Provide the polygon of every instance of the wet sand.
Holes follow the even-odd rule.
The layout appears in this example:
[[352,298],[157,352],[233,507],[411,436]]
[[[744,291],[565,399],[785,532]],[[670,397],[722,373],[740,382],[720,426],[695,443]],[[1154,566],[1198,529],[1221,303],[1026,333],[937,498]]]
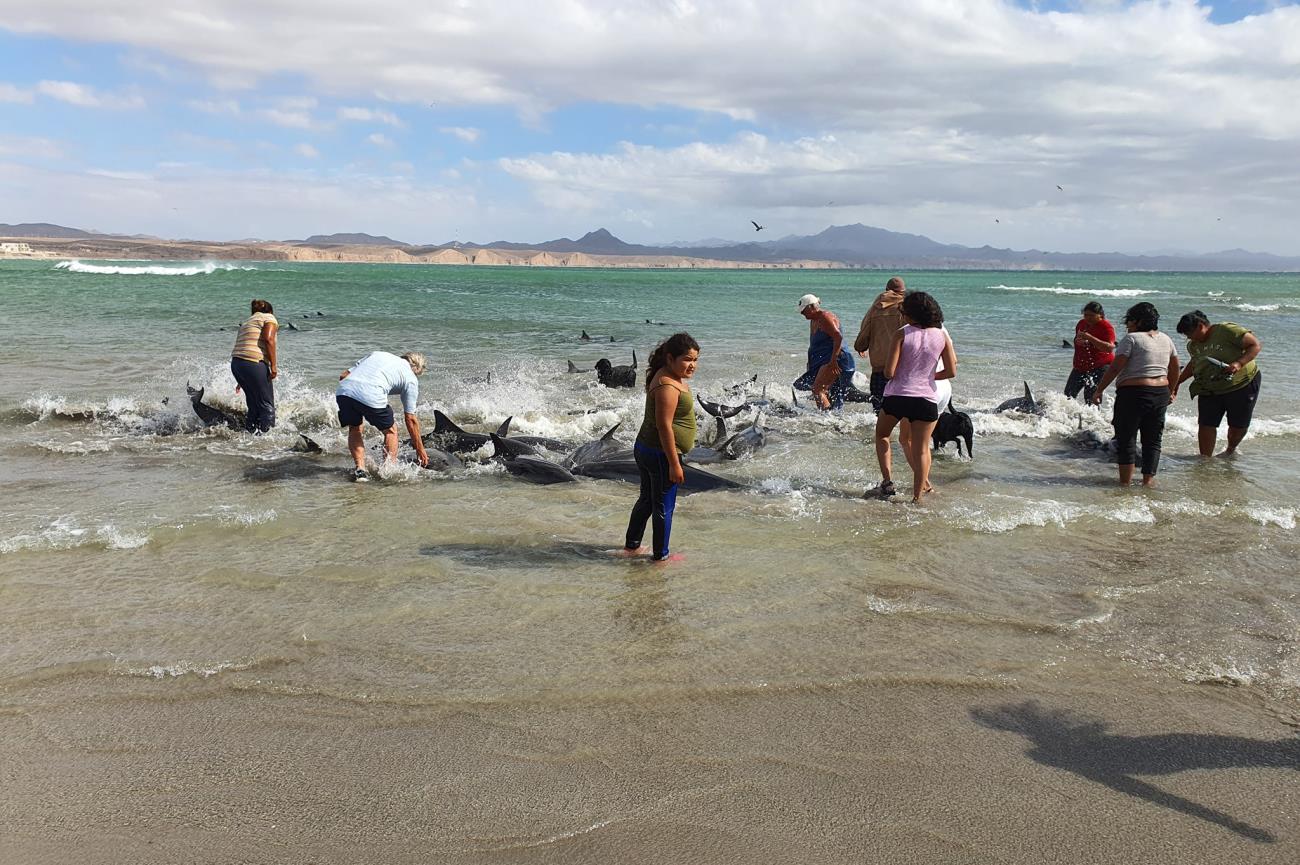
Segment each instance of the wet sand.
[[1300,859],[1300,713],[1256,703],[1235,689],[1192,685],[1130,694],[872,683],[771,693],[757,691],[651,701],[460,703],[434,707],[347,704],[318,698],[235,693],[211,683],[196,682],[180,700],[148,682],[124,680],[88,699],[75,678],[29,689],[24,709],[0,710],[0,822],[6,863],[429,863],[662,863],[1057,862],[1282,863]]

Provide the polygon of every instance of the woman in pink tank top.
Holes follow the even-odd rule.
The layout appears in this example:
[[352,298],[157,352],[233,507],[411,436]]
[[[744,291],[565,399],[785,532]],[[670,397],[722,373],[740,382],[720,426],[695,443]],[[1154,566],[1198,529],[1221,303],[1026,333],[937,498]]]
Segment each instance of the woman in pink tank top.
[[[919,503],[923,495],[934,490],[928,481],[931,462],[930,439],[938,418],[938,401],[935,380],[955,378],[957,362],[951,339],[943,328],[943,314],[937,302],[926,292],[913,292],[902,301],[902,314],[906,325],[895,334],[884,372],[889,380],[884,391],[884,399],[877,420],[874,443],[883,481],[877,489],[879,497],[888,498],[896,493],[892,479],[892,451],[890,437],[895,426],[900,425],[900,443],[913,474],[913,503]],[[937,360],[943,360],[943,371],[936,372]]]

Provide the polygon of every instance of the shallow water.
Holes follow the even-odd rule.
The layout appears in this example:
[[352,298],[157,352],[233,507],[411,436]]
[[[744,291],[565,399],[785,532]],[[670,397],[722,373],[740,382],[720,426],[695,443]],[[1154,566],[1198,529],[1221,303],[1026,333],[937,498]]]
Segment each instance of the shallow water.
[[[597,271],[330,265],[96,263],[94,268],[1,262],[0,424],[0,620],[6,634],[0,692],[13,705],[47,681],[73,679],[90,695],[130,676],[181,700],[190,689],[325,695],[345,706],[599,699],[652,700],[664,695],[774,692],[859,681],[1015,684],[1118,693],[1140,680],[1227,684],[1292,714],[1300,687],[1300,600],[1295,589],[1300,363],[1281,348],[1300,323],[1300,279],[1277,275],[912,273],[907,283],[940,299],[961,360],[953,398],[975,421],[974,461],[939,455],[933,473],[939,493],[923,507],[859,498],[879,478],[868,444],[874,420],[863,408],[768,417],[772,441],[756,455],[716,469],[755,488],[682,498],[673,543],[687,561],[667,568],[615,558],[635,489],[614,481],[532,487],[487,462],[445,475],[398,468],[371,485],[346,484],[344,437],[332,418],[337,373],[372,348],[427,352],[419,414],[430,429],[435,407],[475,430],[514,416],[513,431],[587,441],[620,421],[629,442],[641,413],[640,394],[600,389],[591,374],[567,375],[566,359],[588,369],[602,355],[622,364],[680,326],[704,345],[695,392],[718,400],[725,386],[758,375],[748,394],[789,405],[789,384],[801,371],[806,329],[793,300],[811,290],[843,318],[850,336],[887,275],[869,272]],[[1264,343],[1265,384],[1253,429],[1237,460],[1197,460],[1193,411],[1185,396],[1172,408],[1157,490],[1118,489],[1106,458],[1071,443],[1079,427],[1105,432],[1108,414],[1063,400],[1071,353],[1063,347],[1084,301],[1096,298],[1115,320],[1137,298],[1153,300],[1171,323],[1192,307],[1252,327]],[[302,330],[280,336],[279,428],[262,439],[200,426],[185,397],[186,382],[205,387],[213,405],[240,406],[226,363],[233,332],[250,297],[265,297]],[[1045,417],[987,413],[1025,382],[1047,407]],[[300,430],[327,450],[315,458],[290,452]],[[896,453],[900,489],[910,476]]]

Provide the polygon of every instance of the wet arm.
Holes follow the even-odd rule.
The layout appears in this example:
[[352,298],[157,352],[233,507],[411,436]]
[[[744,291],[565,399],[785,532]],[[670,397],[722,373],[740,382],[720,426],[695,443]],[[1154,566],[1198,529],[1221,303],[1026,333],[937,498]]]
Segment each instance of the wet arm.
[[275,379],[278,373],[277,352],[277,343],[278,325],[267,321],[263,326],[262,334],[266,347],[266,359],[269,366],[270,378]]
[[419,461],[423,467],[428,465],[428,458],[427,453],[422,441],[420,424],[416,415],[411,413],[404,413],[404,417],[405,425],[409,435],[411,444],[416,451]]
[[955,378],[957,366],[957,359],[951,338],[945,335],[945,345],[941,355],[944,367],[942,371],[936,372],[935,377],[935,381]]

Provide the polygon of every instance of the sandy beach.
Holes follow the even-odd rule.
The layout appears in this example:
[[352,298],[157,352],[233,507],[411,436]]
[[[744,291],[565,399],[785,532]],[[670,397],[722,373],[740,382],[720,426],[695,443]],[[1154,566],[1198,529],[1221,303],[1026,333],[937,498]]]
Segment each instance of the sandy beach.
[[80,697],[75,679],[44,684],[33,708],[0,717],[4,782],[0,802],[7,863],[221,862],[676,863],[1038,862],[1281,863],[1300,855],[1296,816],[1300,811],[1300,718],[1277,718],[1231,691],[1144,690],[1123,701],[1015,688],[897,686],[863,682],[833,688],[676,698],[638,705],[618,701],[351,706],[312,697],[221,693],[196,682],[184,699],[158,696],[149,682],[133,682],[89,701]]

